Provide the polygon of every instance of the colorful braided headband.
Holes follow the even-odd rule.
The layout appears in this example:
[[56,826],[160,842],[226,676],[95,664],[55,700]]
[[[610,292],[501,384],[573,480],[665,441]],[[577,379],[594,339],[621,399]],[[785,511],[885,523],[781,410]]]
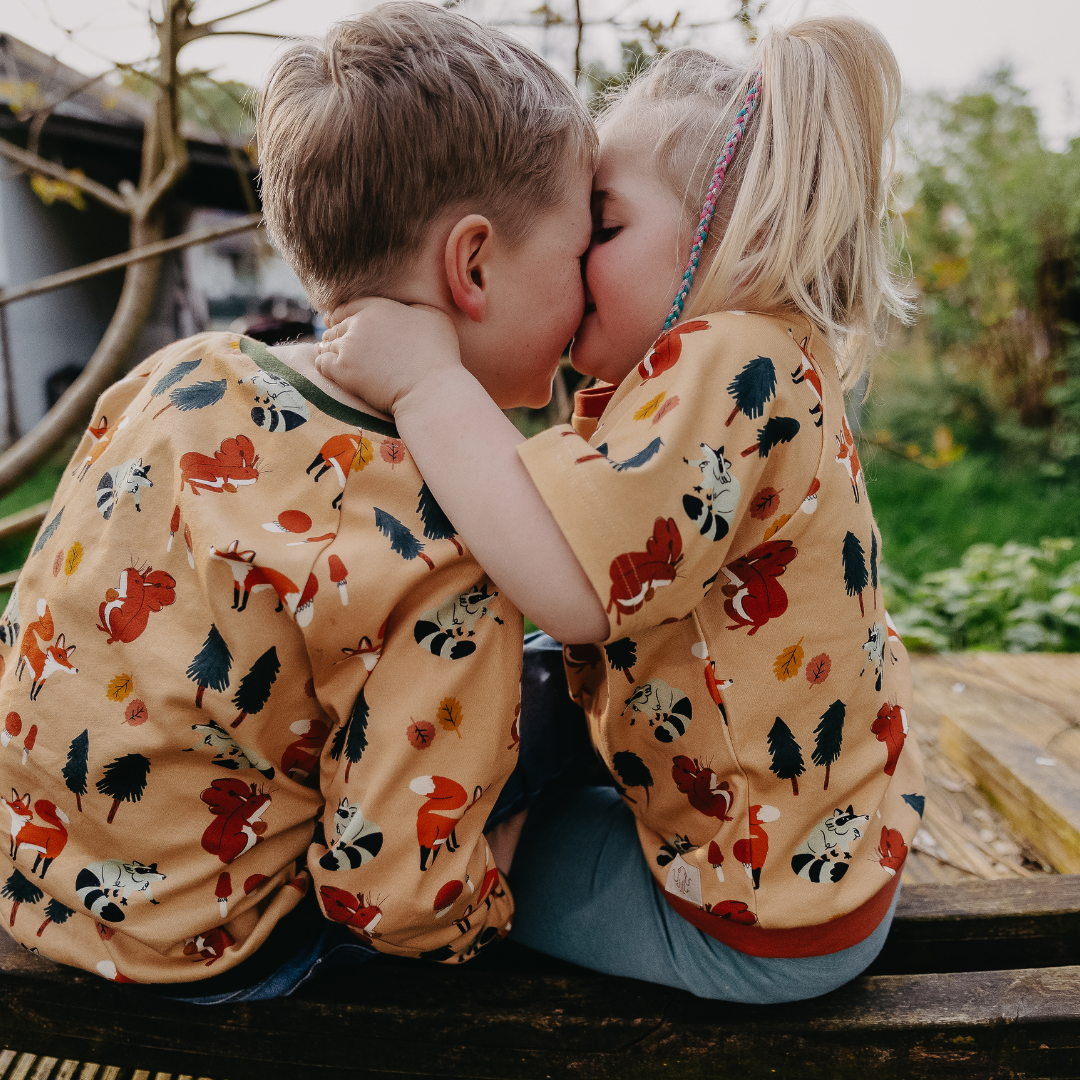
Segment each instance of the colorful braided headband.
[[763,69],[759,67],[732,129],[716,162],[711,182],[706,195],[701,216],[688,262],[682,278],[682,283],[663,328],[665,332],[681,317],[686,298],[693,284],[695,272],[699,264],[700,254],[707,239],[719,192],[729,166],[749,120],[759,104],[762,86]]

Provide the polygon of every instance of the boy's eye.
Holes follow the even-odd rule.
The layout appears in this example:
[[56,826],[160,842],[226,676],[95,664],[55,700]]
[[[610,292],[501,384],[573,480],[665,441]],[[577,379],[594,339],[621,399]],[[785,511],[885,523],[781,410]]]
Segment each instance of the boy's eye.
[[608,242],[621,231],[622,226],[613,226],[611,227],[599,227],[593,231],[592,238],[594,244],[603,244]]

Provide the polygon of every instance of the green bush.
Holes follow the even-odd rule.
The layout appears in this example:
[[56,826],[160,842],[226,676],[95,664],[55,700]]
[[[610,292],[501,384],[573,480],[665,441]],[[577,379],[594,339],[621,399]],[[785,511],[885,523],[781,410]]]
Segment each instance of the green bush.
[[1046,651],[1080,651],[1080,561],[1068,565],[1063,556],[1074,548],[1073,539],[1043,539],[1038,547],[1011,542],[1000,547],[985,543],[969,546],[959,567],[925,573],[916,585],[883,564],[882,578],[887,606],[897,628],[909,648],[920,651],[976,649],[1013,652]]

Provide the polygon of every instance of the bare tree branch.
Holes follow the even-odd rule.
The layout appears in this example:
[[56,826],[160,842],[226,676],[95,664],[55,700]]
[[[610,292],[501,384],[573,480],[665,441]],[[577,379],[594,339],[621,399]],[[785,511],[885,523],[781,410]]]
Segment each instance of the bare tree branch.
[[260,1],[246,8],[235,11],[231,13],[217,17],[200,24],[192,24],[191,29],[199,29],[212,27],[221,22],[228,20],[247,14],[265,7],[278,1],[276,0],[260,0]]
[[110,271],[176,251],[257,228],[262,223],[262,214],[257,212],[235,220],[227,224],[190,232],[168,239],[159,241],[65,271],[39,278],[13,289],[0,290],[0,307],[65,287]]
[[5,139],[0,138],[0,155],[29,169],[68,183],[120,213],[129,215],[132,211],[132,207],[128,200],[108,187],[80,174],[67,169],[35,154],[20,148]]

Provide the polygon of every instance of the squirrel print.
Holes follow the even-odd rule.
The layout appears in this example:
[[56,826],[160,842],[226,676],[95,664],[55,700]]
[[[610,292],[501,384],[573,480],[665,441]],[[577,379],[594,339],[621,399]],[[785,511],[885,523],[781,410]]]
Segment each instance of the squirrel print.
[[99,622],[97,629],[107,633],[106,645],[116,642],[129,643],[137,639],[146,629],[150,614],[174,603],[176,580],[165,571],[154,571],[149,566],[144,573],[133,566],[120,572],[118,589],[108,588],[105,599],[99,606]]

